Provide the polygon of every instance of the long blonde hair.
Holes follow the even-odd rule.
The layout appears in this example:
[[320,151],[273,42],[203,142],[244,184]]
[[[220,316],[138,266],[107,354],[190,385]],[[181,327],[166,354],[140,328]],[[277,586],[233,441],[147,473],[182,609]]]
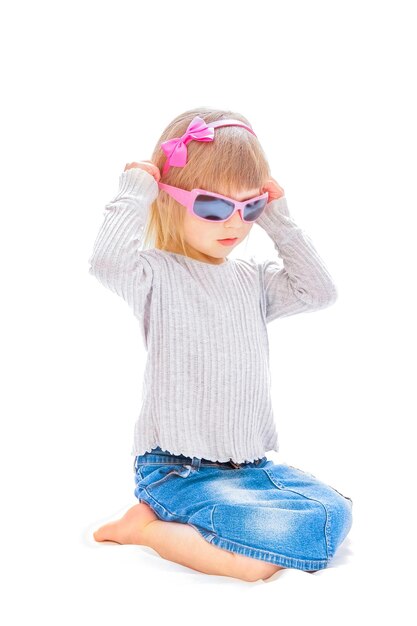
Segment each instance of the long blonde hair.
[[[181,168],[172,166],[162,175],[163,166],[167,158],[161,147],[161,143],[169,139],[182,136],[193,118],[198,115],[207,123],[223,119],[233,118],[252,126],[244,116],[236,112],[202,107],[186,111],[175,118],[166,128],[158,140],[151,159],[161,172],[160,182],[191,191],[194,187],[233,197],[244,189],[261,188],[270,174],[270,168],[258,138],[244,128],[237,126],[227,126],[214,129],[214,140],[210,142],[191,141],[187,145],[187,164]],[[144,245],[164,250],[170,248],[181,249],[186,256],[183,226],[186,209],[164,191],[160,190],[157,199],[151,204],[144,236]]]

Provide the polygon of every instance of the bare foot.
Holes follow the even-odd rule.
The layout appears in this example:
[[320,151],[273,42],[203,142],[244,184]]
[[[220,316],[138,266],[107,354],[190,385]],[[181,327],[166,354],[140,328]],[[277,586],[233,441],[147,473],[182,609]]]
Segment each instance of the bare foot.
[[121,544],[135,544],[142,545],[143,530],[147,524],[159,518],[146,503],[141,502],[131,507],[119,520],[117,520],[106,524],[97,529],[93,534],[95,540],[99,542],[102,541],[112,541]]

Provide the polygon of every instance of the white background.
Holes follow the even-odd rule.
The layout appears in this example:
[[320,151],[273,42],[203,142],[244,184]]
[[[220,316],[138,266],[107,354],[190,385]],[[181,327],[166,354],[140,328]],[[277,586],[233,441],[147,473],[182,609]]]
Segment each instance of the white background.
[[[415,560],[415,367],[416,66],[416,27],[412,2],[355,1],[275,2],[87,2],[11,2],[0,12],[1,82],[1,184],[2,370],[0,459],[2,482],[2,622],[9,625],[39,618],[44,624],[106,624],[165,621],[242,623],[347,624],[357,619],[400,619],[411,610],[411,576]],[[324,310],[277,321],[269,325],[273,398],[281,449],[268,457],[309,471],[353,499],[353,527],[333,566],[314,575],[289,569],[270,582],[246,583],[227,577],[205,575],[163,559],[149,548],[91,543],[87,535],[105,519],[135,504],[131,449],[145,355],[138,326],[128,306],[89,275],[87,261],[107,203],[117,192],[119,175],[127,162],[150,158],[155,142],[166,125],[181,112],[199,106],[236,110],[248,117],[267,154],[275,178],[285,190],[291,215],[310,236],[339,289],[338,303]],[[275,254],[268,236],[255,225],[248,241],[230,255]]]

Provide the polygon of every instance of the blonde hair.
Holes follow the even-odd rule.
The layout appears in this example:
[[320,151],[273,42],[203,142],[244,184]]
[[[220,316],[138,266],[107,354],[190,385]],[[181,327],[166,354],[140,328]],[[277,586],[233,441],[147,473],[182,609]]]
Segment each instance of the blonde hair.
[[[190,191],[195,187],[232,197],[246,189],[259,188],[260,192],[262,186],[270,175],[270,169],[266,157],[257,137],[242,127],[236,126],[227,126],[214,129],[214,140],[210,142],[191,141],[187,145],[187,164],[182,168],[171,166],[164,176],[162,171],[167,157],[160,146],[163,141],[183,135],[192,119],[197,115],[203,118],[206,123],[223,119],[233,118],[252,126],[244,116],[236,112],[213,109],[203,107],[186,111],[175,118],[166,128],[158,140],[151,159],[161,172],[161,182]],[[144,244],[163,250],[170,248],[181,249],[186,256],[183,226],[186,209],[164,191],[160,190],[158,196],[150,207],[148,220],[144,235]]]

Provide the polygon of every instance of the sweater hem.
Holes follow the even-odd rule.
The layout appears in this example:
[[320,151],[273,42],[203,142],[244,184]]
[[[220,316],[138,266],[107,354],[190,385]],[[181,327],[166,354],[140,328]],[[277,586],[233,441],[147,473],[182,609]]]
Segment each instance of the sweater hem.
[[171,447],[165,447],[160,444],[156,443],[148,447],[144,447],[132,449],[131,456],[140,456],[150,452],[158,446],[169,454],[177,456],[181,455],[190,458],[203,458],[210,461],[223,463],[231,460],[237,463],[251,463],[264,457],[267,451],[274,451],[278,452],[278,446],[269,447],[263,452],[249,458],[241,457],[234,458],[230,456],[229,457],[223,456],[214,456],[214,459],[209,453],[205,453],[196,450],[192,453],[183,448],[180,450],[176,450]]

